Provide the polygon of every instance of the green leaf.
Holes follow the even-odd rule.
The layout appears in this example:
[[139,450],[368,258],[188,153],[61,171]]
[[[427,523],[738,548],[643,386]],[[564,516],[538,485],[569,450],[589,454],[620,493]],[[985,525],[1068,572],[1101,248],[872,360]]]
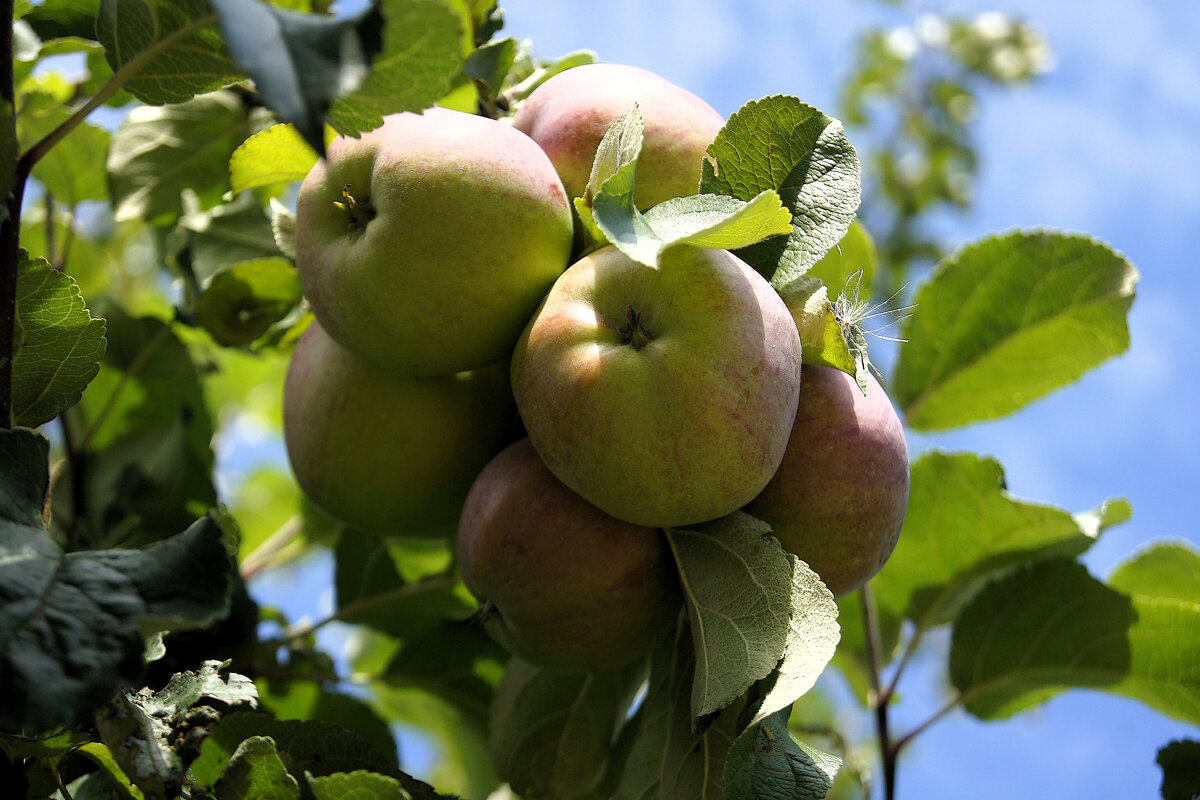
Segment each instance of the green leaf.
[[263,736],[252,736],[241,742],[232,756],[215,788],[216,800],[291,800],[300,798],[300,788],[297,779],[289,774],[271,738]]
[[261,205],[252,193],[244,193],[231,202],[206,210],[202,209],[190,191],[185,190],[183,197],[184,212],[167,238],[167,246],[174,254],[175,260],[183,269],[186,278],[198,288],[207,285],[220,273],[238,262],[276,259],[280,255],[271,225]]
[[315,800],[412,800],[412,796],[404,790],[397,779],[362,770],[348,773],[336,773],[332,775],[321,777],[308,776],[307,781]]
[[216,26],[217,18],[207,0],[100,0],[95,37],[104,45],[106,60],[116,74],[123,69],[133,72],[123,87],[143,102],[152,105],[182,102],[200,93],[214,90],[242,78],[243,73],[227,55],[224,42]]
[[388,775],[393,771],[386,757],[378,753],[364,740],[334,724],[320,721],[276,720],[264,713],[239,711],[228,716],[217,725],[202,746],[200,758],[194,763],[192,769],[197,781],[204,786],[214,785],[241,742],[252,736],[266,736],[275,741],[278,752],[284,757],[293,773],[302,774],[306,771],[318,776],[363,769]]
[[1182,546],[1166,545],[1154,548],[1119,569],[1108,586],[1088,574],[1084,566],[1061,558],[1039,562],[990,583],[962,610],[955,624],[950,656],[950,676],[968,711],[982,718],[1001,718],[1030,707],[1070,687],[1091,687],[1133,697],[1166,714],[1195,723],[1200,722],[1200,555]]
[[636,104],[608,128],[597,149],[584,197],[576,200],[576,207],[588,230],[614,244],[632,259],[648,266],[657,266],[660,254],[668,247],[679,243],[717,249],[733,249],[746,246],[791,231],[791,214],[782,205],[777,192],[767,190],[746,201],[719,194],[706,194],[670,199],[643,213],[636,208],[634,201],[637,160],[642,146],[643,120]]
[[[32,174],[56,200],[71,208],[83,200],[102,200],[108,198],[107,179],[103,161],[96,156],[108,151],[111,137],[108,131],[86,122],[79,124],[42,156],[34,167]],[[28,149],[71,117],[71,107],[64,103],[60,94],[45,88],[22,91],[21,112],[17,120],[20,145],[22,150]]]
[[[924,454],[911,465],[909,505],[899,541],[889,561],[872,582],[873,595],[880,606],[898,616],[908,616],[921,631],[951,620],[965,601],[996,574],[1038,558],[1058,556],[1074,557],[1088,550],[1103,528],[1096,526],[1082,527],[1077,519],[1064,510],[1017,500],[1006,491],[1003,469],[997,461],[970,453],[949,454],[935,451]],[[1121,515],[1103,509],[1126,508],[1123,500],[1093,513],[1117,520]]]
[[191,523],[199,513],[217,503],[213,480],[212,424],[198,372],[188,349],[167,324],[153,318],[132,319],[115,306],[105,308],[108,344],[99,374],[86,389],[79,404],[70,410],[80,446],[88,452],[90,480],[86,484],[88,516],[77,520],[70,506],[72,475],[64,472],[54,496],[55,512],[78,523],[76,533],[97,547],[133,546],[154,541]]
[[[834,655],[839,641],[838,608],[832,594],[814,571],[792,554],[787,554],[792,570],[791,611],[786,647],[776,670],[775,679],[750,724],[760,723],[782,709],[790,708],[793,702],[809,691]],[[786,712],[782,724],[786,728]]]
[[227,709],[241,706],[256,707],[257,695],[253,682],[233,672],[226,679],[219,674],[225,665],[216,661],[206,661],[197,672],[176,673],[159,693],[125,690],[96,713],[96,724],[111,756],[120,766],[119,771],[134,778],[138,786],[153,798],[172,795],[184,781],[187,769],[198,755],[201,742]]
[[209,0],[219,16],[225,42],[232,57],[253,80],[256,89],[279,119],[294,125],[304,139],[320,154],[324,154],[324,119],[335,98],[359,87],[369,74],[372,61],[381,51],[384,19],[377,5],[372,4],[353,17],[338,17],[302,13],[276,8],[256,0]]
[[793,579],[793,567],[766,524],[743,513],[737,513],[693,529],[666,529],[666,535],[680,574],[696,655],[695,679],[691,697],[691,714],[699,718],[727,706],[776,667],[789,641]]
[[105,320],[91,317],[77,284],[71,277],[56,270],[43,259],[31,259],[23,249],[19,254],[16,306],[16,321],[12,378],[12,401],[14,424],[35,427],[49,421],[78,401],[87,385],[98,373],[106,345]]
[[657,266],[660,254],[670,246],[685,245],[716,249],[734,249],[788,232],[791,228],[791,217],[774,191],[768,190],[747,202],[721,195],[703,194],[668,200],[643,213],[623,204],[633,196],[623,192],[619,200],[608,194],[611,182],[603,186],[593,205],[593,219],[606,238],[631,258],[648,266]]
[[874,242],[864,226],[859,220],[855,220],[851,225],[842,239],[808,270],[806,277],[820,279],[835,297],[844,291],[848,291],[852,278],[856,273],[861,272],[860,276],[855,279],[857,284],[866,289],[868,295],[873,284],[877,257]]
[[21,17],[43,41],[68,37],[91,38],[95,36],[96,18],[99,7],[99,0],[46,0],[38,5],[31,8]]
[[198,97],[183,103],[161,107],[137,106],[131,110],[114,135],[107,162],[115,214],[117,220],[140,219],[152,222],[169,222],[185,211],[182,196],[185,189],[194,193],[203,209],[217,205],[229,189],[227,165],[235,149],[266,120],[261,111],[250,113],[237,95],[229,91],[220,91]]
[[495,99],[503,87],[504,81],[512,68],[518,51],[518,43],[510,37],[483,45],[469,55],[463,65],[463,74],[482,83],[487,90],[490,98]]
[[1200,554],[1185,543],[1163,543],[1151,547],[1117,569],[1107,581],[1110,587],[1130,597],[1138,617],[1128,635],[1132,657],[1130,675],[1112,690],[1133,697],[1170,716],[1200,724]]
[[486,723],[494,689],[509,654],[480,627],[465,621],[443,621],[421,633],[406,637],[403,646],[390,660],[380,677],[391,685],[417,687],[450,703],[482,728]]
[[97,742],[85,742],[75,751],[94,763],[107,778],[111,786],[119,791],[119,797],[131,800],[144,800],[145,795],[129,778],[107,746]]
[[803,363],[836,368],[853,375],[857,373],[857,362],[847,345],[846,337],[829,298],[828,287],[818,279],[803,275],[777,289],[796,322],[801,338]]
[[724,771],[725,799],[730,800],[755,800],[759,798],[786,798],[790,800],[819,800],[826,796],[842,763],[841,759],[805,745],[795,740],[788,729],[789,705],[751,726],[737,738],[729,752]]
[[313,681],[285,680],[279,682],[279,695],[267,690],[262,691],[260,697],[263,707],[273,713],[277,719],[316,720],[335,724],[360,737],[389,761],[392,767],[397,767],[396,743],[388,724],[381,719],[370,706],[355,697],[330,691]]
[[335,101],[329,113],[328,123],[340,133],[355,136],[378,127],[385,116],[406,111],[419,111],[429,107],[450,91],[463,63],[463,28],[459,16],[446,5],[436,0],[383,0],[382,11],[385,22],[382,53],[375,57],[370,74],[359,88]]
[[740,730],[737,720],[745,705],[745,698],[740,698],[719,712],[700,720],[692,716],[690,695],[695,664],[688,631],[682,620],[675,636],[663,642],[652,657],[650,681],[646,697],[622,734],[624,748],[617,755],[620,759],[612,800],[714,800],[725,797],[723,773],[727,755]]
[[228,612],[232,562],[221,541],[221,530],[208,518],[202,519],[183,533],[141,550],[86,551],[66,553],[47,535],[41,517],[48,481],[46,440],[23,428],[0,433],[5,457],[0,463],[0,494],[12,499],[0,506],[0,666],[0,729],[39,732],[80,722],[119,687],[133,682],[142,669],[143,637],[153,631],[213,623]]
[[1159,749],[1155,761],[1161,767],[1163,774],[1160,793],[1163,800],[1193,800],[1200,795],[1200,741],[1189,739],[1174,740]]
[[217,273],[197,299],[195,311],[198,322],[210,332],[218,343],[228,346],[247,345],[259,338],[274,324],[289,314],[302,299],[302,292],[298,275],[293,264],[284,258],[263,258],[236,263],[228,269]]
[[601,776],[618,726],[625,718],[634,694],[645,678],[642,664],[616,671],[564,674],[542,670],[518,659],[512,659],[496,689],[491,712],[489,747],[500,778],[508,783],[519,795],[535,797],[573,798],[594,787]]
[[779,95],[748,102],[731,116],[708,150],[711,159],[704,162],[700,191],[727,195],[748,201],[767,189],[777,191],[792,216],[792,231],[789,236],[770,239],[737,252],[777,288],[804,274],[844,237],[856,213],[860,198],[859,161],[840,123],[794,97]]
[[[499,782],[487,750],[486,732],[473,715],[464,715],[459,709],[416,685],[392,684],[389,676],[387,682],[377,681],[372,686],[372,698],[383,716],[395,724],[417,727],[434,743],[442,757],[435,773],[439,790],[468,798],[489,797]],[[426,658],[432,662],[438,658],[437,653],[429,653]]]
[[1100,242],[1081,236],[1042,231],[1008,233],[973,243],[940,263],[915,297],[918,310],[901,330],[908,343],[900,351],[892,394],[912,427],[922,430],[940,430],[1004,416],[1064,385],[1129,347],[1127,316],[1134,297],[1137,272],[1127,260]]
[[232,154],[229,165],[231,188],[235,194],[248,189],[302,181],[317,161],[318,155],[291,124],[276,124],[247,138]]

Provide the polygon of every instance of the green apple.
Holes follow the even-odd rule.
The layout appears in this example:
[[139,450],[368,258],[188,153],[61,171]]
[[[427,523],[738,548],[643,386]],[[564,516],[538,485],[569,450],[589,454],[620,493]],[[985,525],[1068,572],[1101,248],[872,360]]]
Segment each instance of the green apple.
[[453,373],[487,365],[507,356],[534,307],[568,263],[572,241],[572,217],[568,199],[550,160],[527,136],[496,120],[435,107],[420,114],[404,113],[388,117],[382,126],[358,138],[338,137],[302,183],[297,203],[297,265],[304,293],[329,336],[369,361],[415,376]]
[[800,384],[800,345],[796,325],[780,297],[758,273],[729,252],[685,246],[667,248],[657,268],[642,266],[611,245],[578,260],[558,279],[530,321],[515,350],[512,363],[513,393],[533,446],[560,480],[607,513],[632,523],[656,527],[682,526],[718,518],[741,508],[761,491],[780,465],[795,414]]
[[489,633],[514,654],[542,668],[575,672],[617,668],[642,656],[673,627],[682,605],[674,563],[662,531],[622,522],[601,511],[557,480],[543,463],[527,439],[522,439],[498,454],[477,477],[463,507],[456,547],[464,584],[484,605],[485,626]]
[[314,320],[295,345],[284,386],[283,429],[289,460],[299,486],[317,507],[350,526],[379,534],[442,534],[452,531],[466,494],[477,473],[506,443],[516,415],[508,384],[508,361],[456,375],[411,378],[371,365],[333,341]]
[[697,194],[705,151],[724,125],[724,118],[700,97],[645,69],[619,64],[592,64],[574,67],[556,75],[534,90],[518,108],[512,124],[533,138],[551,158],[571,198],[584,195],[597,148],[607,129],[637,102],[644,121],[644,142],[637,166],[635,203],[641,211],[670,198]]
[[761,494],[746,507],[747,512],[770,524],[785,550],[795,554],[815,570],[835,596],[845,595],[860,587],[881,569],[895,548],[906,512],[909,488],[909,464],[903,427],[888,397],[874,377],[869,375],[865,397],[852,376],[832,367],[805,365],[800,400],[788,446],[779,470]]

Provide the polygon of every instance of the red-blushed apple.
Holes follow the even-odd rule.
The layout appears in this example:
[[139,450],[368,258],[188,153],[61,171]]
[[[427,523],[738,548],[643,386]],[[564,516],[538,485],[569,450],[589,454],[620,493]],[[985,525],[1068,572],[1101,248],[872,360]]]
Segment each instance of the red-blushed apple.
[[701,98],[658,75],[637,67],[615,64],[592,64],[575,67],[553,76],[529,95],[514,115],[513,125],[533,138],[551,158],[571,198],[584,195],[598,146],[608,128],[637,102],[644,122],[644,140],[636,171],[635,205],[642,211],[667,199],[697,194],[706,149],[724,125],[724,118]]
[[289,460],[299,486],[316,506],[350,526],[379,534],[445,535],[452,532],[467,491],[481,468],[504,446],[516,415],[508,383],[508,361],[453,375],[413,379],[369,364],[333,341],[314,320],[303,333],[292,355],[284,386],[283,429]]
[[511,126],[488,118],[435,107],[421,114],[405,113],[389,116],[382,126],[357,138],[338,137],[302,183],[297,204],[297,265],[304,293],[329,336],[371,362],[414,376],[453,373],[488,365],[506,357],[538,302],[568,263],[573,235],[570,203],[551,162],[534,142]]
[[484,604],[483,619],[490,634],[514,654],[531,663],[552,670],[574,672],[614,669],[643,656],[675,623],[682,604],[674,562],[662,532],[617,520],[596,508],[553,477],[526,438],[505,448],[478,475],[463,507],[456,547],[464,585]]
[[741,508],[761,491],[780,465],[794,419],[800,384],[800,344],[796,325],[780,297],[760,275],[730,252],[679,245],[666,249],[657,268],[642,266],[611,245],[578,260],[555,283],[519,340],[512,362],[513,393],[532,444],[555,475],[590,502],[618,519],[653,527],[675,527],[712,520]]
[[903,427],[886,393],[872,375],[868,377],[865,397],[852,375],[828,366],[805,365],[795,422],[783,461],[772,481],[744,510],[770,524],[784,548],[812,566],[835,596],[843,596],[860,587],[881,569],[896,546],[907,508],[909,488],[909,463]]

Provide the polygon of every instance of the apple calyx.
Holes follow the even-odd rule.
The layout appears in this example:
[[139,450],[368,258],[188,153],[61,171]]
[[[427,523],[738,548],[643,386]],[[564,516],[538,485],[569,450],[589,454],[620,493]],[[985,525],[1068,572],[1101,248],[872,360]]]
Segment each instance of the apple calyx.
[[641,324],[641,314],[631,306],[627,306],[625,323],[618,329],[622,344],[631,344],[636,351],[641,349],[652,339]]
[[369,200],[358,200],[350,192],[351,184],[344,184],[341,193],[344,201],[334,201],[333,205],[344,213],[348,220],[352,233],[360,233],[376,215],[376,211]]

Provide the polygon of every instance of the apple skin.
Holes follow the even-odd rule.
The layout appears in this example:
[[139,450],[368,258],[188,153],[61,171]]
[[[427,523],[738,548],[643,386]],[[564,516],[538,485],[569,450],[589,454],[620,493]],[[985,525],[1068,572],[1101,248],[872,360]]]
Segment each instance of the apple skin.
[[868,377],[867,395],[863,395],[854,378],[839,369],[806,364],[795,424],[782,463],[772,481],[744,510],[770,524],[784,548],[809,564],[838,598],[859,588],[882,568],[895,548],[905,516],[909,493],[909,463],[903,427],[886,393],[872,375]]
[[[800,345],[796,325],[780,297],[758,273],[729,252],[678,245],[665,251],[657,269],[640,265],[610,245],[579,260],[557,280],[522,335],[512,358],[512,382],[515,399],[532,444],[557,478],[608,514],[638,525],[674,528],[719,518],[741,508],[761,491],[781,463],[794,418],[800,386]],[[630,314],[638,315],[638,325],[630,326]]]
[[622,522],[597,509],[556,479],[540,459],[527,438],[508,446],[485,467],[474,483],[463,507],[456,548],[464,585],[484,604],[485,627],[492,636],[514,654],[538,666],[556,671],[577,672],[618,668],[646,654],[675,622],[682,605],[677,576],[667,542],[660,531]]
[[637,102],[644,121],[644,141],[636,172],[635,204],[642,211],[667,199],[697,194],[705,151],[724,125],[724,118],[700,97],[645,69],[620,64],[591,64],[574,67],[554,76],[532,92],[516,111],[512,125],[531,136],[551,158],[571,198],[584,195],[597,148],[607,129]]
[[[491,364],[507,356],[534,308],[569,260],[573,234],[570,203],[550,160],[527,136],[496,120],[434,107],[421,114],[407,113],[388,116],[382,126],[357,138],[338,137],[302,183],[297,203],[297,265],[304,293],[329,336],[369,361],[415,376],[453,373]],[[343,209],[343,187],[354,197],[355,211]]]
[[290,464],[301,489],[317,507],[349,526],[381,535],[451,535],[469,487],[479,471],[506,444],[516,413],[509,388],[507,361],[455,375],[412,379],[367,363],[333,341],[315,320],[304,332],[293,351],[284,385],[283,432]]

